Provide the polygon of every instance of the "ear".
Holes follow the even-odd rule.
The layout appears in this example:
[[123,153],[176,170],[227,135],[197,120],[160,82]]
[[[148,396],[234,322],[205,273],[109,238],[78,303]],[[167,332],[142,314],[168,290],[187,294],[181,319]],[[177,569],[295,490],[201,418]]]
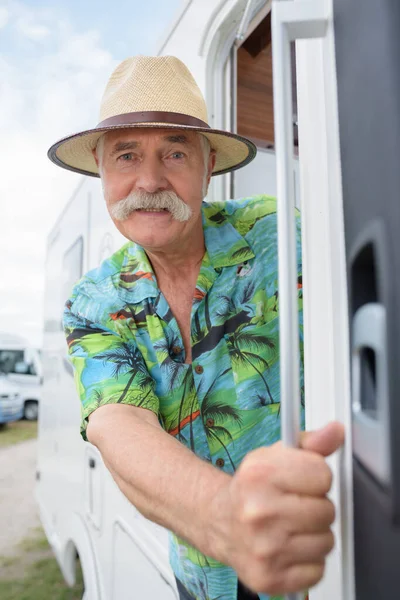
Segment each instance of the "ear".
[[216,161],[216,152],[215,150],[211,150],[208,162],[208,175],[207,179],[209,185],[211,177]]
[[96,149],[95,148],[90,151],[92,152],[95,162],[96,162],[96,166],[99,167],[99,161],[97,155]]

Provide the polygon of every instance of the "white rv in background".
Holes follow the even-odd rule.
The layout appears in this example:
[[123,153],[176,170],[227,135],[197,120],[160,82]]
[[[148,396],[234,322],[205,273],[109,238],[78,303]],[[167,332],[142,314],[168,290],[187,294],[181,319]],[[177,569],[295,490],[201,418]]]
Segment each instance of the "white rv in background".
[[[104,465],[97,449],[79,437],[80,403],[76,392],[61,322],[63,305],[76,281],[125,242],[111,222],[106,212],[99,181],[89,177],[84,179],[48,237],[43,360],[44,386],[40,417],[36,492],[42,523],[68,584],[74,583],[75,557],[79,555],[84,577],[86,600],[172,600],[178,597],[172,572],[168,562],[167,531],[143,518],[118,489]],[[320,18],[327,26],[320,29],[320,39],[305,40],[298,44],[294,62],[278,63],[285,81],[297,80],[297,94],[294,99],[295,114],[283,115],[277,106],[276,118],[294,123],[295,146],[288,153],[286,169],[292,179],[297,204],[302,206],[303,236],[303,282],[304,288],[306,417],[308,429],[318,427],[336,418],[349,425],[349,369],[343,357],[348,356],[348,332],[339,146],[337,124],[335,62],[331,11],[333,0],[318,3],[326,10]],[[159,55],[175,55],[185,62],[203,91],[208,106],[210,127],[236,131],[254,140],[258,147],[258,155],[250,165],[233,173],[212,178],[208,199],[223,199],[261,194],[276,195],[276,171],[281,178],[283,166],[275,156],[271,42],[271,2],[266,0],[186,0],[158,50]],[[336,547],[329,558],[324,579],[310,594],[310,600],[353,600],[352,582],[351,535],[348,527],[351,504],[351,456],[347,445],[341,467],[336,457],[331,460],[336,482],[331,494],[337,507]],[[303,15],[299,31],[307,38]],[[317,37],[317,32],[309,27],[310,37]],[[301,142],[300,154],[297,145],[297,133]]]
[[31,346],[28,341],[21,337],[14,334],[0,333],[0,372],[7,377],[8,381],[15,385],[22,400],[22,416],[28,420],[37,420],[38,414],[42,388],[42,369],[41,358],[39,350]]

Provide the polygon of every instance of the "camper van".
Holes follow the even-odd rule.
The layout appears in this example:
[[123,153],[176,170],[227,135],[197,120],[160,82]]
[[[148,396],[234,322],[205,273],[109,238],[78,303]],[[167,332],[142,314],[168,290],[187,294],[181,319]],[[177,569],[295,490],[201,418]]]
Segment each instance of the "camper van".
[[[211,127],[231,130],[250,138],[259,147],[256,159],[244,169],[212,178],[208,199],[228,199],[262,194],[277,195],[281,297],[294,290],[295,282],[290,280],[290,253],[293,243],[284,217],[297,205],[301,208],[304,306],[306,428],[313,429],[337,418],[347,426],[345,449],[328,460],[335,476],[331,496],[338,510],[335,526],[336,547],[328,558],[324,579],[308,593],[311,600],[370,600],[394,595],[396,572],[395,557],[399,555],[399,535],[394,524],[398,522],[400,489],[395,437],[399,409],[394,401],[398,395],[399,327],[396,317],[399,253],[393,252],[400,221],[396,200],[400,186],[397,160],[400,153],[399,4],[388,0],[365,0],[362,8],[345,0],[185,0],[157,49],[158,55],[174,55],[185,61],[206,97]],[[43,362],[44,387],[40,414],[36,493],[41,519],[66,581],[73,584],[77,554],[84,575],[85,600],[171,600],[179,598],[168,560],[167,531],[143,518],[116,487],[96,448],[79,437],[80,406],[66,349],[61,319],[64,303],[76,281],[126,242],[108,219],[98,179],[85,178],[48,236]],[[281,389],[283,443],[293,443],[292,398]],[[281,331],[283,369],[293,378],[290,334]]]
[[23,404],[22,417],[28,420],[37,420],[41,395],[42,379],[42,372],[40,352],[37,348],[30,347],[29,343],[23,338],[14,334],[0,333],[0,372],[7,376],[8,380],[13,383],[18,388]]
[[23,400],[19,392],[19,387],[9,381],[7,377],[0,372],[0,428],[5,426],[6,423],[16,421],[22,418],[23,414]]

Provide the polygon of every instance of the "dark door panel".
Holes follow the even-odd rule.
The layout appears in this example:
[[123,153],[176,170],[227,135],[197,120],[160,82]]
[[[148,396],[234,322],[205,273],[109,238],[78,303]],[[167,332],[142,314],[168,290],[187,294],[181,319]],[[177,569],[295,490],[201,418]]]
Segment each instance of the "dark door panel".
[[400,583],[400,357],[400,56],[400,2],[396,0],[334,0],[334,10],[341,154],[352,354],[354,489],[354,520],[357,600],[367,600],[396,597]]

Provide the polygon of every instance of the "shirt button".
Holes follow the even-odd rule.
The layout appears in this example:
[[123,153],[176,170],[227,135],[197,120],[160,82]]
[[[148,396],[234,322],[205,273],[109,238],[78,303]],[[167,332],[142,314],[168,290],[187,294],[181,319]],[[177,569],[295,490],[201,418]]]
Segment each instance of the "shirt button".
[[202,374],[204,371],[203,367],[200,365],[196,365],[195,370],[196,373],[198,374]]
[[210,428],[214,426],[214,419],[210,418],[207,418],[206,421],[206,426]]
[[216,461],[216,466],[220,468],[222,468],[223,467],[225,463],[224,459],[220,458],[219,457]]
[[173,354],[177,355],[181,353],[182,349],[181,347],[177,346],[173,346],[172,349]]

